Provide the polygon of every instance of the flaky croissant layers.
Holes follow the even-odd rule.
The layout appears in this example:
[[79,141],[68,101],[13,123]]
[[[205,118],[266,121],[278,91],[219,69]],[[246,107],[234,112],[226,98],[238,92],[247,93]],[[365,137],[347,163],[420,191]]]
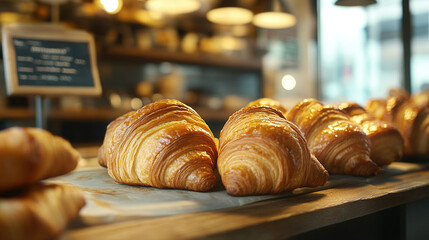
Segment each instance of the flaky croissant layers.
[[108,168],[108,173],[116,182],[133,185],[143,185],[161,188],[174,188],[198,191],[207,191],[216,187],[216,179],[213,169],[216,163],[218,152],[214,136],[205,122],[193,109],[179,101],[166,99],[149,104],[136,111],[128,113],[116,119],[108,126],[103,144],[99,151],[99,163]]
[[298,126],[308,142],[311,150],[316,157],[331,174],[343,174],[368,177],[376,175],[379,168],[370,158],[370,142],[368,136],[342,112],[338,109],[331,106],[324,105],[315,99],[304,99],[289,110],[285,117]]
[[237,196],[276,193],[305,186],[313,187],[325,184],[329,177],[328,173],[324,168],[310,152],[306,141],[296,126],[285,119],[282,113],[268,106],[250,106],[239,110],[231,116],[221,131],[219,142],[220,146],[219,150],[218,169],[225,187],[228,194]]

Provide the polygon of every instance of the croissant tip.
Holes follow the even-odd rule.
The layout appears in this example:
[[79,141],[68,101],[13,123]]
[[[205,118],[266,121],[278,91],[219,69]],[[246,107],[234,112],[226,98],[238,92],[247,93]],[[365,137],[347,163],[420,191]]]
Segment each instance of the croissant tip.
[[188,181],[185,188],[189,190],[201,192],[207,192],[215,188],[217,183],[217,180],[215,175],[213,171],[209,171],[202,174],[201,174],[197,177],[193,177],[191,181]]
[[[241,174],[234,174],[230,171],[225,173],[224,173],[222,177],[222,181],[227,193],[228,194],[234,196],[240,196],[245,194],[243,191],[243,187],[245,187],[241,185],[244,183],[240,180]],[[239,171],[240,173],[242,172],[240,171]]]
[[227,188],[226,191],[228,195],[235,196],[242,196],[245,194],[240,193],[240,192],[238,188],[231,187],[233,188],[229,187],[231,188]]
[[199,188],[193,189],[190,190],[201,192],[207,192],[215,188],[216,186],[216,181],[210,181],[212,182],[208,182],[200,184],[201,185],[197,187]]

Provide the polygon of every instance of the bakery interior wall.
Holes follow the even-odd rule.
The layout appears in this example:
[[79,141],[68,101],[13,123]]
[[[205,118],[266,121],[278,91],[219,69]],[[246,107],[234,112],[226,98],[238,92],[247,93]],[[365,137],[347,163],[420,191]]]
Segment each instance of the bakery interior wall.
[[[218,0],[202,0],[200,9],[192,13],[161,19],[149,15],[144,9],[144,1],[124,0],[122,11],[110,15],[97,5],[97,1],[71,0],[58,5],[60,23],[72,28],[84,29],[95,36],[100,77],[104,95],[98,98],[68,96],[56,97],[46,97],[44,104],[48,112],[48,129],[54,133],[63,136],[73,142],[101,142],[107,125],[110,121],[124,113],[161,98],[176,98],[195,108],[202,116],[217,136],[229,116],[252,100],[265,96],[285,100],[316,96],[314,69],[309,70],[309,63],[317,58],[308,54],[308,45],[314,45],[315,21],[311,1],[286,1],[290,10],[297,17],[297,24],[289,29],[269,30],[256,27],[252,24],[227,26],[210,23],[205,16],[208,10],[223,3]],[[1,129],[16,125],[27,126],[34,126],[34,99],[30,97],[6,97],[3,67],[2,69],[0,85]],[[44,1],[2,1],[0,8],[2,25],[12,21],[27,22],[51,22],[54,8]],[[264,80],[267,75],[267,69],[272,72],[286,70],[291,74],[299,75],[303,82],[295,87],[299,91],[280,92],[277,84],[270,84],[273,80]],[[266,7],[268,1],[243,0],[236,3],[257,13]],[[272,61],[279,61],[283,61],[273,69]]]
[[[335,1],[284,0],[296,20],[295,26],[276,30],[259,28],[252,24],[225,26],[210,23],[205,16],[208,10],[222,3],[218,0],[200,0],[201,6],[197,12],[166,18],[155,18],[144,11],[144,1],[123,0],[123,10],[114,14],[105,13],[93,0],[68,0],[59,6],[60,22],[72,28],[84,29],[95,35],[103,95],[97,98],[81,97],[48,97],[44,104],[49,110],[48,129],[74,142],[101,142],[108,123],[121,114],[163,97],[179,99],[195,108],[202,115],[217,136],[229,116],[249,101],[262,97],[275,98],[289,108],[303,98],[314,97],[326,102],[335,102],[351,100],[363,103],[368,98],[385,96],[389,88],[404,86],[402,70],[402,47],[400,31],[402,0],[381,0],[367,7],[345,7],[335,6]],[[410,0],[410,8],[413,17],[412,92],[423,90],[429,80],[425,67],[429,61],[427,22],[429,12],[426,1]],[[34,99],[30,97],[6,97],[4,87],[4,73],[0,72],[0,129],[15,125],[34,126]],[[6,0],[0,3],[0,21],[2,25],[12,21],[47,22],[52,21],[51,5],[42,1],[25,0],[21,1]],[[239,4],[255,12],[261,11],[267,1],[241,0]]]

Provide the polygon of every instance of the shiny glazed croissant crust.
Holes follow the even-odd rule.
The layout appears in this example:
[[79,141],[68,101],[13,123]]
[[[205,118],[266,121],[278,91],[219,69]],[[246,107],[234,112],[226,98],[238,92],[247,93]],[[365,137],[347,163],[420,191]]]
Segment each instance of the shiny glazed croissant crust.
[[305,99],[296,105],[286,114],[286,118],[297,125],[307,140],[311,150],[316,157],[331,174],[343,174],[359,176],[375,176],[379,168],[370,158],[370,145],[368,137],[357,125],[350,121],[346,115],[338,109],[331,106],[325,106],[315,99]]
[[377,120],[362,107],[356,103],[343,103],[338,106],[338,108],[348,115],[350,119],[360,127],[368,136],[370,140],[370,156],[372,160],[380,166],[387,165],[394,161],[399,161],[403,154],[403,148],[404,142],[400,132],[394,125],[386,121]]
[[61,175],[70,172],[77,166],[79,155],[77,151],[72,147],[68,141],[60,137],[52,135],[49,131],[33,128],[26,128],[15,127],[0,131],[0,192],[34,184],[43,179]]
[[371,100],[366,103],[365,109],[379,119],[390,122],[398,128],[401,133],[404,140],[404,155],[424,155],[429,154],[429,110],[426,106],[418,105],[406,96],[392,96],[385,99],[381,99]]
[[20,240],[33,239],[31,240],[53,239],[59,235],[65,228],[72,218],[77,216],[79,211],[85,204],[85,200],[81,191],[77,187],[54,184],[39,183],[26,189],[23,189],[18,192],[8,192],[7,195],[0,195],[0,239],[5,240]]
[[268,106],[273,108],[279,111],[283,114],[286,114],[287,110],[286,108],[277,101],[273,99],[269,98],[260,98],[256,100],[249,103],[248,104],[247,106],[256,106],[254,105],[261,106]]
[[202,118],[191,108],[177,100],[162,100],[147,105],[137,111],[132,112],[120,117],[108,126],[102,148],[99,152],[102,164],[107,165],[109,175],[117,182],[132,185],[144,185],[162,188],[174,188],[198,191],[208,191],[216,186],[216,178],[213,171],[218,154],[214,136]]
[[311,153],[305,140],[295,125],[285,119],[279,111],[267,106],[253,106],[243,108],[232,115],[223,128],[220,135],[220,145],[218,163],[218,169],[225,187],[228,194],[237,196],[276,193],[305,186],[313,187],[324,185],[329,177],[328,173]]

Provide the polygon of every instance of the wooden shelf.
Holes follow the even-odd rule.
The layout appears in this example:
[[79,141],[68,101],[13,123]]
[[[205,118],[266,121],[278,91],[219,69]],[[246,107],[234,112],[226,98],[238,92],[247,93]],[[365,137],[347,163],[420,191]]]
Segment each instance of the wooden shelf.
[[291,196],[268,200],[231,208],[202,212],[181,214],[161,217],[137,219],[133,218],[123,222],[94,226],[83,226],[66,231],[63,235],[64,239],[88,240],[95,239],[198,239],[282,239],[323,227],[339,223],[429,197],[429,162],[420,164],[396,162],[376,177],[368,178],[345,176],[332,176],[329,187]]
[[94,108],[95,109],[72,110],[74,109],[68,110],[52,110],[49,114],[49,118],[53,120],[78,121],[111,121],[122,115],[126,113],[131,110],[116,109],[106,108]]
[[[54,109],[50,111],[48,116],[49,120],[58,120],[81,121],[111,121],[120,116],[132,110],[121,109],[103,108],[95,108],[93,109],[74,110],[72,109],[68,110],[60,109]],[[2,108],[0,111],[0,120],[33,120],[35,117],[35,112],[27,108]],[[195,110],[199,113],[204,120],[211,121],[222,121],[227,120],[229,116],[233,114],[233,110],[213,110],[202,108],[196,108]]]
[[0,108],[0,120],[10,119],[15,120],[21,120],[34,119],[35,115],[34,111],[31,110],[27,108]]
[[[112,120],[128,111],[123,110],[119,110],[104,108],[98,108],[96,109],[72,110],[51,110],[48,114],[48,119],[59,120],[77,120],[81,121],[90,120]],[[27,108],[4,108],[0,110],[0,120],[33,120],[35,117],[35,112]]]
[[216,55],[200,53],[201,54],[190,54],[179,52],[155,50],[145,50],[134,48],[112,47],[107,49],[105,54],[103,57],[114,59],[135,59],[140,61],[153,62],[171,62],[184,64],[199,65],[227,68],[231,68],[255,71],[261,71],[261,59],[249,58],[230,57],[222,55]]

